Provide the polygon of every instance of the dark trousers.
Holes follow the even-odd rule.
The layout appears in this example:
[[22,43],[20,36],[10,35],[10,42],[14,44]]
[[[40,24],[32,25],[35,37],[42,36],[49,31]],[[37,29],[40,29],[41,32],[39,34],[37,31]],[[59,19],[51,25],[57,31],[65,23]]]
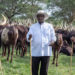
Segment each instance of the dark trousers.
[[[40,75],[48,75],[48,69],[50,56],[44,56],[42,57],[32,57],[32,75],[38,75],[39,68],[39,64],[40,66]],[[41,63],[42,64],[40,64],[40,63]]]

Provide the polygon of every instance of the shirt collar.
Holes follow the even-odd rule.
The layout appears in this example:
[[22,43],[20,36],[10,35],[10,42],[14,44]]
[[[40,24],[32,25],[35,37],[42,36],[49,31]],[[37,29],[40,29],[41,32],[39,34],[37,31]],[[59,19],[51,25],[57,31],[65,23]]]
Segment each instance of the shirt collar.
[[[38,21],[37,23],[39,26],[40,24]],[[46,22],[41,23],[42,24],[41,25],[42,25]]]

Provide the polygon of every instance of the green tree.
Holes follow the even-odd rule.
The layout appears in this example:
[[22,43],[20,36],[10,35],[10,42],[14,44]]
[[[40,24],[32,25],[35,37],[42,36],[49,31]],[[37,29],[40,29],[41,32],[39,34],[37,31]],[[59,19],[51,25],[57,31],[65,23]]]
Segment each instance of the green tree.
[[47,2],[48,6],[48,9],[50,9],[48,10],[56,8],[58,11],[55,11],[51,14],[53,14],[53,17],[58,18],[59,18],[64,21],[68,23],[68,24],[73,22],[75,18],[75,7],[74,9],[75,5],[75,0],[48,0],[48,4]]
[[16,15],[25,14],[26,16],[24,17],[30,17],[28,18],[34,19],[34,17],[33,17],[37,10],[40,9],[42,9],[36,4],[37,3],[35,2],[40,3],[38,2],[42,0],[1,0],[0,3],[0,13],[4,13],[8,19],[9,21],[10,22],[12,18]]

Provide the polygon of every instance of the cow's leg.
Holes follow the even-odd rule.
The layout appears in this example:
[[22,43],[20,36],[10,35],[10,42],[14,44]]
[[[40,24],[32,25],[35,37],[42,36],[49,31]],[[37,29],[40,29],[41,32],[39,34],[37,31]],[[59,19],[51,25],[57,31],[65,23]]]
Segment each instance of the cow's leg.
[[7,62],[9,60],[10,52],[10,46],[8,46],[8,53]]
[[18,46],[16,49],[16,56],[18,51]]
[[24,49],[22,46],[21,57],[23,57]]
[[17,53],[20,55],[20,47],[18,45]]
[[25,42],[25,54],[27,57],[27,46]]
[[21,56],[22,58],[24,53],[24,48],[22,43],[22,45]]
[[22,40],[21,47],[21,58],[23,55],[23,42]]
[[10,61],[12,64],[13,54],[15,46],[13,44],[12,48],[11,57],[11,61]]
[[5,52],[6,46],[4,44],[2,47],[2,56],[5,56]]
[[2,56],[4,56],[4,46],[2,46]]
[[27,56],[27,47],[25,47],[25,56]]
[[17,40],[17,38],[12,46],[11,58],[11,61],[10,61],[12,64],[13,54],[16,44]]
[[56,66],[58,66],[58,59],[59,51],[57,51],[56,60]]
[[23,55],[23,50],[21,50],[21,58]]
[[23,57],[24,55],[27,56],[27,48],[25,46],[23,49]]
[[23,49],[23,57],[24,55],[27,56],[27,48],[25,46]]
[[19,46],[19,55],[20,53],[21,48]]
[[6,45],[4,51],[4,56],[6,56]]
[[25,47],[23,45],[23,50],[22,53],[24,57],[25,51]]
[[22,58],[22,47],[21,49],[20,53],[21,51],[20,55]]
[[53,51],[53,60],[52,64],[55,64],[56,52],[55,48]]

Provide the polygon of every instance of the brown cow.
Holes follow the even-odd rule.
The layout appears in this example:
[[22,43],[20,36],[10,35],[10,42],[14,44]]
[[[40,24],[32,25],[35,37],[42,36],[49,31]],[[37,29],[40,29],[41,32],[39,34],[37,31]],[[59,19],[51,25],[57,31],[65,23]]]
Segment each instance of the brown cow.
[[56,66],[58,66],[58,57],[61,47],[63,44],[62,34],[56,33],[57,40],[56,41],[52,46],[53,50],[53,60],[52,64],[54,64],[55,63],[55,59],[56,59]]
[[66,40],[64,40],[63,43],[63,45],[60,51],[60,53],[66,54],[66,55],[70,56],[72,52],[72,49]]
[[15,26],[18,30],[18,34],[19,36],[17,42],[17,46],[16,55],[19,48],[19,54],[20,52],[21,50],[21,56],[25,56],[23,55],[27,53],[27,45],[26,36],[28,31],[28,27],[26,27],[21,25],[17,25]]
[[70,38],[69,32],[70,34],[70,32],[66,30],[60,29],[59,29],[55,31],[57,32],[55,33],[59,33],[62,34],[63,40],[65,40],[70,44],[71,43]]
[[[9,60],[9,55],[10,55],[10,45],[12,47],[12,52],[11,52],[11,62],[12,62],[12,58],[13,58],[13,52],[18,38],[18,31],[17,28],[15,28],[14,26],[8,26],[4,28],[1,35],[2,45],[3,46],[3,53],[6,52],[6,48],[8,48],[8,56],[7,56],[7,60]],[[3,54],[3,55],[5,55]],[[5,51],[4,50],[5,50]]]

